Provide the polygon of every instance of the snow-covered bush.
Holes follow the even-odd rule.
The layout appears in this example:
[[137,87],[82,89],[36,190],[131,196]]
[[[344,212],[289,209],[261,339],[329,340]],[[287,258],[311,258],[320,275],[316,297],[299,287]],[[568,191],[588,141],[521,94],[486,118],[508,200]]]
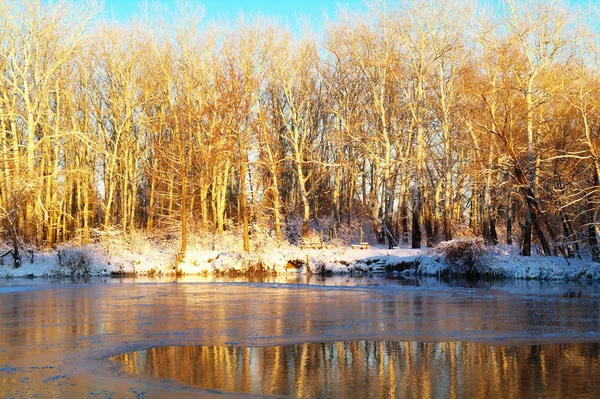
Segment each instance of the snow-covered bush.
[[481,263],[481,258],[486,252],[483,240],[480,238],[469,238],[465,237],[439,243],[435,249],[436,253],[444,257],[445,262],[448,266],[447,273],[453,275],[480,275],[487,274],[489,270],[486,266]]
[[59,249],[57,253],[59,261],[59,266],[66,269],[66,272],[73,276],[78,276],[89,275],[91,272],[91,260],[85,250],[80,248],[66,247]]
[[250,234],[250,244],[254,252],[263,252],[268,251],[279,247],[283,244],[278,241],[277,237],[276,230],[270,227],[265,225],[261,225],[257,223],[254,223],[249,226]]
[[[323,241],[330,244],[334,247],[346,246],[360,241],[360,232],[362,227],[362,241],[373,243],[377,242],[377,238],[373,231],[373,225],[370,217],[354,216],[349,224],[345,215],[340,224],[336,227],[336,231],[331,231],[331,220],[330,216],[325,216],[317,219],[311,219],[309,226],[309,234],[322,237]],[[297,216],[289,216],[282,225],[282,233],[285,240],[295,245],[300,245],[302,241],[302,218]]]
[[458,224],[453,224],[453,232],[454,240],[466,238],[476,238],[476,237],[471,226],[467,224],[463,223],[456,223]]
[[145,231],[141,230],[133,229],[129,234],[123,235],[123,239],[126,249],[133,252],[142,251],[147,244],[152,240]]
[[[347,246],[353,243],[359,242],[361,224],[359,220],[352,220],[349,225],[346,220],[338,226],[333,242],[334,246]],[[368,241],[373,242],[375,241],[370,241],[370,236],[367,235],[367,237],[363,236],[363,241]],[[363,230],[370,232],[373,228],[368,228]]]

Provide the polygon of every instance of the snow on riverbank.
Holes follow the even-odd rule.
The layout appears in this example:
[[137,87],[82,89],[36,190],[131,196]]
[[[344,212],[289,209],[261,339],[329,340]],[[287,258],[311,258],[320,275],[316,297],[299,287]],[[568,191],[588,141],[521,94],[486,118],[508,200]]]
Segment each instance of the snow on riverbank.
[[[247,253],[237,250],[192,248],[186,251],[186,255],[178,266],[181,272],[188,275],[205,274],[239,274],[257,272],[288,273],[337,273],[367,272],[374,267],[383,268],[403,263],[411,265],[425,254],[422,250],[373,248],[363,250],[346,247],[334,247],[330,249],[315,249],[305,250],[289,244],[283,244],[266,250]],[[121,247],[95,244],[81,247],[71,246],[63,246],[49,252],[34,252],[32,261],[30,253],[22,253],[22,267],[13,269],[10,255],[4,258],[4,264],[0,266],[0,277],[50,276],[91,274],[96,275],[125,274],[139,275],[170,274],[174,273],[176,251],[167,247],[155,246],[148,244],[138,246],[137,251]]]
[[[486,249],[486,253],[479,258],[480,270],[485,276],[495,278],[553,280],[600,280],[600,264],[592,262],[590,256],[585,256],[581,259],[577,258],[567,259],[560,257],[533,256],[527,257],[520,256],[516,247],[499,246]],[[445,260],[443,256],[422,256],[418,269],[419,274],[429,276],[453,275],[453,265]]]
[[[305,250],[289,244],[274,245],[247,254],[237,249],[228,250],[214,243],[208,248],[198,245],[189,249],[179,266],[182,273],[187,275],[265,273],[287,274],[328,273],[336,274],[357,273],[379,273],[390,272],[414,275],[440,276],[453,274],[453,265],[441,255],[430,249],[421,249],[372,247],[364,250],[341,246],[330,249],[315,249]],[[125,274],[136,275],[158,275],[173,274],[176,251],[171,246],[148,242],[138,242],[133,245],[124,245],[113,243],[95,244],[82,247],[67,245],[51,251],[33,253],[33,263],[30,253],[23,253],[22,267],[12,269],[12,257],[6,256],[0,266],[0,277],[95,275]],[[574,280],[587,279],[600,280],[600,266],[587,259],[566,259],[559,257],[519,257],[515,248],[499,247],[490,250],[480,259],[487,276],[503,278],[555,280]]]

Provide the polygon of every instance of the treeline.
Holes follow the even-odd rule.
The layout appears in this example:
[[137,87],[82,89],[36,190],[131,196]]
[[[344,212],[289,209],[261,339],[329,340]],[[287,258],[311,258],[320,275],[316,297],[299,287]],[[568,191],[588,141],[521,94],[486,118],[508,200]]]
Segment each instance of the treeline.
[[481,5],[458,0],[427,0],[367,3],[367,12],[342,11],[321,35],[297,34],[281,23],[257,17],[233,20],[229,26],[203,22],[201,10],[188,5],[173,14],[157,8],[140,13],[140,17],[122,24],[102,20],[97,3],[84,2],[0,1],[0,214],[5,237],[47,247],[76,237],[86,244],[93,229],[119,228],[126,235],[134,229],[161,231],[176,228],[181,234],[183,252],[190,229],[219,233],[232,228],[244,229],[244,249],[249,249],[249,224],[269,225],[280,240],[285,220],[302,217],[302,235],[307,235],[312,218],[328,216],[331,235],[358,212],[368,212],[376,236],[391,243],[411,243],[414,248],[466,234],[482,236],[487,243],[520,244],[524,255],[532,253],[532,241],[539,253],[575,256],[587,250],[599,261],[597,234],[600,176],[599,150],[600,120],[600,49],[595,16],[588,27],[584,20],[591,12],[578,12],[554,0],[504,0],[498,9],[485,10]]

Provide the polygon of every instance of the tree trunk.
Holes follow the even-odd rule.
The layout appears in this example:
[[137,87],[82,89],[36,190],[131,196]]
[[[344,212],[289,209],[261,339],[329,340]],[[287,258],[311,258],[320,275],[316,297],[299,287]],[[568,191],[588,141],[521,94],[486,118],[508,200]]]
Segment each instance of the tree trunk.
[[433,226],[433,237],[435,243],[440,235],[440,208],[442,189],[443,180],[440,179],[436,185],[435,190],[435,194],[433,202],[432,220]]
[[506,215],[506,241],[507,245],[512,245],[512,226],[513,222],[512,215],[512,207],[513,209],[512,202],[512,195],[509,191],[508,197]]
[[331,197],[332,204],[331,205],[331,217],[329,230],[333,237],[335,237],[340,221],[339,207],[340,197],[339,187],[341,183],[341,179],[342,175],[341,170],[337,169],[334,172],[334,180]]
[[[484,187],[483,220],[483,232],[484,240],[487,245],[497,245],[498,243],[495,220],[492,202],[491,189],[491,171],[486,172]],[[488,164],[488,167],[492,166]]]
[[470,226],[474,235],[477,236],[479,235],[479,215],[480,211],[479,200],[479,186],[474,181],[472,187],[471,205],[470,222]]
[[[279,189],[275,186],[273,193],[273,202],[274,214],[276,234],[278,241],[282,241],[283,239],[281,229],[281,208],[279,195]],[[277,180],[274,178],[274,185],[277,184]]]
[[424,223],[427,237],[426,238],[426,243],[427,247],[433,247],[435,242],[435,238],[433,233],[432,222],[432,215],[428,198],[425,196],[423,205],[424,209]]
[[[595,226],[596,211],[593,203],[588,200],[586,204],[588,219],[587,225],[588,235],[588,240],[590,247],[593,262],[600,263],[600,245],[598,241],[597,235],[596,224]],[[594,187],[598,187],[600,183],[600,174],[597,167],[593,177],[593,183]],[[596,166],[598,165],[596,162]]]
[[12,254],[13,258],[13,267],[18,269],[21,265],[21,257],[19,253],[18,236],[17,230],[15,224],[15,222],[19,219],[15,217],[15,221],[11,222],[9,219],[9,215],[6,215],[7,221],[9,225],[9,229],[13,246]]
[[546,255],[551,255],[550,247],[545,237],[545,235],[541,227],[541,211],[532,189],[523,171],[516,161],[516,157],[514,157],[515,163],[514,167],[515,173],[515,179],[519,185],[520,184],[523,197],[525,198],[527,210],[525,223],[523,231],[523,246],[522,255],[527,256],[531,256],[531,240],[532,226],[542,247],[542,252]]
[[123,164],[124,169],[122,175],[120,183],[121,183],[120,198],[120,207],[121,227],[123,235],[126,235],[129,230],[127,205],[128,201],[129,185],[129,162],[130,154],[128,150],[127,150],[123,161],[124,165]]
[[188,206],[187,202],[188,196],[188,184],[187,167],[186,163],[183,159],[181,162],[181,202],[180,207],[181,229],[181,242],[180,253],[182,257],[185,256],[185,252],[187,247],[187,226]]
[[588,241],[590,246],[592,257],[592,261],[596,263],[600,263],[600,246],[598,241],[596,229],[595,225],[593,221],[593,213],[590,213],[592,210],[590,205],[588,202],[588,213],[589,213],[587,227],[588,235]]
[[[570,258],[576,256],[580,256],[579,252],[579,248],[577,240],[574,236],[574,232],[572,229],[572,225],[569,216],[565,212],[561,212],[561,221],[563,229],[563,233],[565,241],[566,252],[566,256]],[[573,245],[570,243],[573,242]]]
[[447,241],[452,240],[452,193],[452,174],[451,169],[448,169],[446,176],[446,181],[444,197],[443,227],[444,229],[444,239]]
[[526,215],[525,222],[523,226],[523,233],[521,255],[526,256],[531,256],[531,213],[530,209],[526,204]]
[[243,248],[244,252],[250,252],[249,241],[248,216],[246,206],[246,168],[248,156],[247,152],[242,150],[242,144],[238,143],[239,147],[240,147],[238,155],[239,157],[240,181],[240,210],[242,218],[243,230]]
[[404,202],[401,209],[402,227],[402,241],[404,244],[408,244],[409,240],[408,217],[408,210],[406,205],[404,200]]
[[152,231],[154,227],[155,203],[155,197],[157,178],[157,174],[158,161],[155,155],[152,161],[152,168],[150,182],[150,187],[148,207],[148,217],[146,225],[146,228],[148,232]]
[[230,160],[231,159],[227,158],[225,164],[219,183],[220,184],[217,189],[217,202],[216,206],[217,220],[217,231],[219,234],[224,231],[225,213],[227,202],[227,192],[229,176]]
[[378,192],[380,184],[380,180],[378,170],[373,163],[371,170],[372,178],[372,185],[370,193],[370,201],[372,222],[374,235],[378,243],[381,243],[381,227],[379,224],[379,216],[380,206]]
[[420,226],[420,219],[419,204],[418,206],[419,199],[417,198],[413,200],[412,221],[412,248],[415,249],[421,248],[421,242],[422,238]]
[[530,204],[530,194],[533,200],[535,176],[535,165],[533,151],[533,141],[534,137],[533,128],[533,111],[532,86],[533,82],[531,79],[526,92],[527,124],[527,178],[523,173],[521,185],[522,184],[526,185],[528,189],[522,189],[525,193],[527,209],[524,229],[523,230],[523,245],[522,256],[531,256],[532,224],[533,218],[534,216]]
[[90,193],[89,184],[86,178],[83,189],[84,194],[83,211],[83,244],[86,245],[89,243],[90,235],[89,220],[90,222]]
[[302,166],[300,161],[297,162],[298,183],[301,199],[303,206],[303,216],[302,233],[302,237],[307,237],[309,232],[310,212],[310,203],[307,190],[306,189],[306,183],[308,179],[308,175],[306,178],[304,175]]

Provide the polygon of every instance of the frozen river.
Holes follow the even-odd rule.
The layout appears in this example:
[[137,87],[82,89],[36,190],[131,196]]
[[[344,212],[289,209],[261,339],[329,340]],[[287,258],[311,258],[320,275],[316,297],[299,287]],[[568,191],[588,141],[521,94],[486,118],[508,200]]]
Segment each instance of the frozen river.
[[269,395],[299,397],[485,397],[600,397],[600,286],[592,285],[526,282],[474,283],[372,278],[315,278],[221,279],[187,278],[176,281],[144,279],[95,279],[88,282],[29,280],[0,280],[0,398],[43,397],[146,398],[153,397],[241,397]]

